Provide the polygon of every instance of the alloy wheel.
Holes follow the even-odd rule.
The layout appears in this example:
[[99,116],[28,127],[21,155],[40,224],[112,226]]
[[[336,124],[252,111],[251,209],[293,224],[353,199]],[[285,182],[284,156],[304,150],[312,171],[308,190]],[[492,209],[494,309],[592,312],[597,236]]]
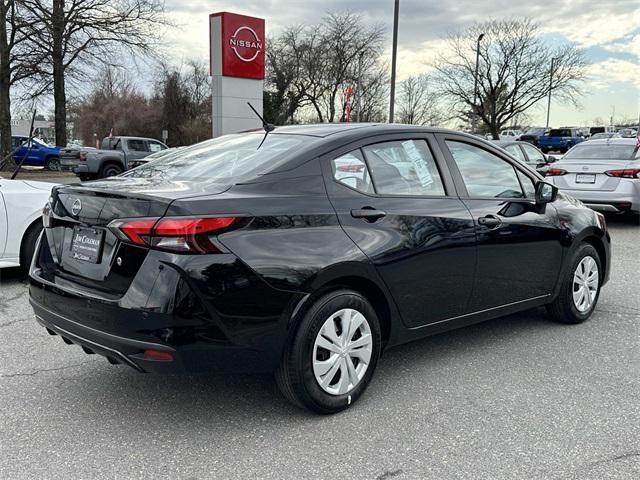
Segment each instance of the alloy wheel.
[[315,340],[313,351],[313,371],[317,382],[324,391],[332,395],[343,395],[353,390],[363,378],[370,364],[373,348],[373,340],[369,323],[363,314],[354,309],[346,308],[338,311],[331,315],[322,326]]

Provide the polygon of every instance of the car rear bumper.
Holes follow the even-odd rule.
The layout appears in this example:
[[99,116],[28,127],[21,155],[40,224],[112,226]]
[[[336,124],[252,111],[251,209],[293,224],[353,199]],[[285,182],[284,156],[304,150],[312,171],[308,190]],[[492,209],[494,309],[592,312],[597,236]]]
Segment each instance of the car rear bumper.
[[[299,302],[306,296],[302,293],[281,291],[271,287],[231,254],[207,255],[175,255],[151,251],[136,274],[127,292],[119,297],[109,296],[89,287],[80,280],[74,285],[68,273],[59,271],[56,265],[47,264],[39,245],[30,270],[30,301],[37,320],[51,333],[59,335],[67,342],[81,346],[86,353],[96,353],[106,357],[113,363],[126,364],[139,371],[164,373],[210,371],[225,372],[270,372],[277,367],[287,335],[290,318]],[[159,360],[148,350],[170,354],[172,360]]]
[[[640,212],[640,182],[633,180],[627,181],[621,180],[615,191],[577,190],[563,189],[564,192],[579,200],[591,209],[605,213]],[[637,183],[637,185],[631,182]]]

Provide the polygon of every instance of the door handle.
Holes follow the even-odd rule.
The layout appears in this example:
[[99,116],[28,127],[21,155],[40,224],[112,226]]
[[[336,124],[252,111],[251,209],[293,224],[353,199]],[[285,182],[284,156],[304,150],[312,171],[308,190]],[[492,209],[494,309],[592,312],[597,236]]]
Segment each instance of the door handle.
[[501,219],[500,219],[494,215],[487,215],[487,216],[479,218],[478,220],[478,224],[492,228],[496,227],[502,224],[502,223]]
[[365,220],[370,223],[372,223],[386,216],[386,212],[379,210],[375,209],[372,207],[364,207],[360,209],[351,209],[351,216],[354,218],[361,218]]

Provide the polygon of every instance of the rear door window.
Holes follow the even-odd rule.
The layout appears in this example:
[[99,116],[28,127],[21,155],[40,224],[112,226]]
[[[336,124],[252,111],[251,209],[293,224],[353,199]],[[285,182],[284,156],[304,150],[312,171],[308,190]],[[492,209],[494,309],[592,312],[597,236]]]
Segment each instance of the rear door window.
[[403,140],[379,143],[363,147],[364,154],[372,176],[375,189],[378,194],[434,196],[445,196],[444,186],[434,158],[426,141],[409,139]]

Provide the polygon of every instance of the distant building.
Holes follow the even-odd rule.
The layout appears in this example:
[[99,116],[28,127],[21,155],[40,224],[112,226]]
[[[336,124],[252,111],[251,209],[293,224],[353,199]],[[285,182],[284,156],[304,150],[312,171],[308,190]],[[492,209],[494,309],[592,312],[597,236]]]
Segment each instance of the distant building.
[[[55,135],[54,122],[43,120],[34,120],[34,136],[49,144],[55,144]],[[11,129],[12,135],[28,136],[32,119],[11,119]]]

